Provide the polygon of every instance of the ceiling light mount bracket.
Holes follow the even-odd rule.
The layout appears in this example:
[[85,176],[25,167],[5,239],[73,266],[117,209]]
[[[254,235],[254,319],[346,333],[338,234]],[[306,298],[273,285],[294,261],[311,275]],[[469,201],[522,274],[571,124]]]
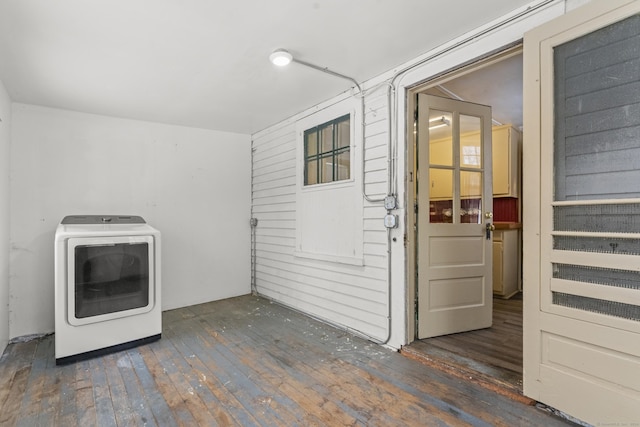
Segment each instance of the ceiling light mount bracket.
[[291,53],[284,49],[275,49],[269,57],[270,60],[274,65],[283,67],[293,62],[337,77],[351,81],[357,88],[360,93],[363,91],[360,85],[354,78],[331,70],[326,67],[322,67],[302,60],[296,59]]

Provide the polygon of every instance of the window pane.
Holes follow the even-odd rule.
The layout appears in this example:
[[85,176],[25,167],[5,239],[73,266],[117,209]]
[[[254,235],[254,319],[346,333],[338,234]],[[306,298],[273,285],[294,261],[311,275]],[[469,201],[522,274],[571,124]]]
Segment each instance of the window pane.
[[317,168],[318,163],[317,160],[315,160],[307,162],[306,169],[305,185],[310,185],[317,184],[318,182],[317,176],[318,170],[318,166]]
[[350,151],[345,151],[335,157],[337,158],[337,172],[336,174],[337,180],[345,180],[350,178]]
[[326,156],[320,159],[320,183],[327,183],[333,181],[333,156]]
[[337,138],[336,149],[350,146],[350,120],[347,119],[342,121],[337,124]]
[[461,197],[471,198],[480,198],[482,195],[482,172],[460,171],[460,193]]
[[430,187],[429,190],[431,199],[452,199],[453,195],[453,171],[449,169],[430,168],[429,175],[429,183]]
[[452,113],[438,110],[430,110],[429,119],[429,164],[436,165],[453,166],[453,138],[451,122]]
[[317,134],[314,130],[310,132],[305,132],[305,141],[306,145],[305,150],[306,156],[310,156],[318,154],[317,153]]
[[330,153],[333,149],[333,126],[329,125],[321,129],[321,153]]
[[482,145],[481,140],[482,135],[481,130],[481,121],[479,117],[460,115],[460,148],[461,152],[460,163],[462,167],[477,168],[482,168],[482,153],[481,149]]
[[461,199],[460,204],[460,223],[481,224],[482,220],[481,214],[482,210],[482,198],[471,198],[467,199]]

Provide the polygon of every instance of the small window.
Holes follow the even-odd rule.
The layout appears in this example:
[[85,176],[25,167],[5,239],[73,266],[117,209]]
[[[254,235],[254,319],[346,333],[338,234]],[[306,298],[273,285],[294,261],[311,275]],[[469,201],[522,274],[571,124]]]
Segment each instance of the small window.
[[304,131],[304,185],[311,185],[346,180],[350,179],[350,114],[346,115]]

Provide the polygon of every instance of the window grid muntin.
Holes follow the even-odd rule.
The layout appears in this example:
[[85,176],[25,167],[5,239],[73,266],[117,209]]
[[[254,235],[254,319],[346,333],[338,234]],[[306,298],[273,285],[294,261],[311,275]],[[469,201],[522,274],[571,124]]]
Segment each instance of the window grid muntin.
[[[350,170],[350,164],[346,178],[340,179],[338,171],[339,170],[338,157],[342,154],[350,152],[350,131],[347,132],[347,136],[348,144],[340,146],[339,132],[340,126],[346,122],[350,130],[350,113],[304,131],[304,186],[334,182],[349,179],[351,175]],[[330,149],[324,150],[322,148],[325,142],[321,135],[330,127],[331,142]],[[326,172],[322,166],[322,161],[327,158],[331,158],[331,177],[325,176]],[[315,163],[316,174],[314,182],[310,182],[309,177],[309,164]],[[309,150],[311,145],[315,150]],[[315,139],[309,137],[314,134]]]

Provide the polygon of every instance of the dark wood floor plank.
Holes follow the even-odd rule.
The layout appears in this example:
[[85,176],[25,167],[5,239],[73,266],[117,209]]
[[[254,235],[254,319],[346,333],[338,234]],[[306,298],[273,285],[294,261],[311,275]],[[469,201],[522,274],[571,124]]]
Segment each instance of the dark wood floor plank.
[[0,407],[0,425],[15,425],[17,419],[21,412],[20,409],[25,391],[27,386],[27,382],[31,372],[33,359],[38,346],[38,340],[33,340],[25,343],[16,343],[9,346],[3,355],[0,379],[1,394],[0,395],[2,404]]
[[136,411],[137,409],[133,404],[131,397],[127,392],[121,372],[118,366],[116,355],[110,354],[102,358],[104,370],[108,387],[110,397],[112,402],[116,424],[119,426],[129,426],[134,427],[140,425],[145,425],[141,423]]
[[[572,424],[552,415],[433,368],[259,297],[246,296],[170,311],[163,314],[163,338],[158,342],[67,366],[56,367],[51,338],[12,344],[0,362],[0,396],[3,400],[0,421],[1,425],[61,425],[166,426],[189,425],[212,426],[322,426],[348,425],[361,426],[392,425],[555,426]],[[517,328],[517,319],[498,325],[502,332]]]
[[97,425],[106,427],[114,424],[116,420],[114,406],[112,399],[106,374],[104,368],[104,358],[94,358],[89,361],[90,372],[95,404],[97,421]]
[[21,404],[21,415],[17,421],[17,426],[32,426],[38,424],[38,419],[41,414],[41,401],[44,395],[44,384],[47,378],[47,359],[53,348],[51,337],[44,337],[38,341],[38,343],[31,366],[31,370],[28,378],[26,387]]
[[50,359],[50,363],[47,368],[51,371],[56,371],[56,379],[58,382],[56,389],[51,393],[57,393],[59,396],[57,404],[55,407],[56,413],[54,425],[66,426],[73,425],[76,419],[76,383],[76,371],[74,365],[68,365],[55,367],[55,359]]
[[[154,427],[159,426],[151,409],[151,404],[148,395],[153,396],[154,394],[152,389],[145,390],[142,386],[133,366],[131,359],[128,352],[120,352],[112,355],[116,360],[116,365],[120,373],[125,390],[130,402],[130,406],[133,412],[132,418],[137,419],[136,423],[143,426]],[[167,425],[171,425],[169,422]]]
[[138,348],[126,351],[135,373],[140,383],[141,388],[149,404],[150,409],[156,422],[160,426],[178,426],[178,422],[175,417],[173,412],[164,398],[157,386],[150,371],[142,357]]
[[75,395],[76,397],[76,414],[78,425],[97,425],[97,415],[95,405],[93,390],[93,384],[91,378],[90,364],[89,361],[84,361],[76,363]]
[[[61,388],[64,383],[62,376],[65,372],[70,374],[67,381],[73,378],[73,373],[68,371],[56,370],[54,375],[45,374],[42,397],[40,403],[40,412],[38,418],[37,425],[55,425],[60,417],[60,410],[63,408]],[[45,373],[53,371],[55,364],[55,360],[49,357],[49,354],[54,351],[54,341],[53,334],[42,340],[47,342],[47,350],[43,353],[46,361]]]

